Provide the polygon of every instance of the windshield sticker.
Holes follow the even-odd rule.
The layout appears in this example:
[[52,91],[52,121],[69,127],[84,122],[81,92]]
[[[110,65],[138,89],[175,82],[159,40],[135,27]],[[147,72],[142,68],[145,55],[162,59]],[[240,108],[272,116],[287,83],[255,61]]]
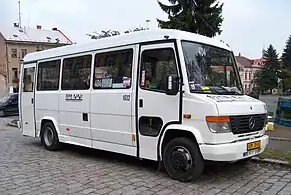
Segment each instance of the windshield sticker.
[[145,84],[145,70],[142,71],[141,80],[141,86],[144,86]]
[[123,78],[123,83],[122,83],[124,87],[129,87],[131,82],[130,78],[124,77]]
[[103,78],[102,81],[102,88],[111,88],[112,86],[112,78]]
[[157,89],[157,84],[150,84],[149,87],[151,89]]
[[210,91],[210,88],[206,86],[201,86],[201,89],[204,91]]
[[100,79],[96,79],[94,83],[94,87],[99,88],[102,86],[102,79],[98,78]]

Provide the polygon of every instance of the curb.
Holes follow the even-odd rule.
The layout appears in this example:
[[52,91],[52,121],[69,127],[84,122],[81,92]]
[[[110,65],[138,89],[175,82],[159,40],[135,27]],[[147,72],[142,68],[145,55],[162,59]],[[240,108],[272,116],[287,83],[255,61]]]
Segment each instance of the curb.
[[11,122],[14,122],[12,121],[7,124],[8,126],[17,127],[18,128],[17,122],[16,124]]
[[291,139],[289,138],[273,137],[268,137],[273,140],[284,141],[291,141]]
[[265,158],[266,159],[262,159],[258,157],[252,157],[252,159],[250,160],[264,163],[276,164],[278,165],[282,165],[286,166],[291,167],[291,164],[289,162],[280,160]]

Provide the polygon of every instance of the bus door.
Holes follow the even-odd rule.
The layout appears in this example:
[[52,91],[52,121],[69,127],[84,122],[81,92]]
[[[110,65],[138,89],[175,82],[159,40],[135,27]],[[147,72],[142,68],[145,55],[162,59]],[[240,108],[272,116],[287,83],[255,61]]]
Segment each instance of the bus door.
[[34,137],[36,136],[35,121],[34,101],[35,81],[35,77],[36,63],[30,63],[32,64],[28,64],[22,65],[22,74],[20,90],[20,99],[19,104],[20,110],[19,108],[20,114],[22,133],[24,135]]
[[141,46],[140,56],[139,75],[138,100],[138,126],[139,148],[139,154],[140,158],[145,158],[153,160],[157,160],[157,149],[158,145],[162,130],[165,125],[179,121],[179,110],[180,94],[174,95],[167,95],[166,93],[167,75],[173,75],[178,76],[178,69],[175,51],[174,43],[160,43],[162,44],[147,45]]

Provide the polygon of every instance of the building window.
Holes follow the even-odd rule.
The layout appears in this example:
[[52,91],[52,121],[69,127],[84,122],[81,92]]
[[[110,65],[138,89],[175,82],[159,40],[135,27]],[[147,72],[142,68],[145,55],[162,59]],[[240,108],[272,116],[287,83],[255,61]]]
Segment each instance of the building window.
[[13,58],[17,58],[17,49],[12,49],[11,52],[12,52],[11,57]]
[[86,56],[81,56],[70,58],[64,59],[63,61],[62,82],[62,90],[85,90],[90,88],[90,81],[91,69],[92,55],[84,55]]
[[41,51],[45,49],[43,45],[37,45],[36,47],[36,51]]
[[251,73],[249,73],[249,80],[251,80],[252,76],[251,78]]
[[110,52],[106,53],[100,53],[96,54],[95,58],[94,67],[94,84],[93,89],[115,89],[130,88],[131,86],[132,61],[133,61],[133,49],[126,49],[128,50],[123,50]]
[[164,49],[147,50],[142,53],[141,71],[140,74],[140,84],[141,88],[146,89],[161,91],[163,91],[162,92],[166,90],[166,86],[167,76],[169,75],[173,75],[178,76],[178,75],[174,51],[172,48],[168,48]]
[[247,80],[247,73],[245,73],[245,80]]
[[22,49],[21,52],[22,55],[21,56],[23,59],[27,53],[27,49]]
[[59,81],[60,69],[60,65],[61,61],[59,60],[55,60],[53,61],[43,62],[38,64],[38,68],[37,85],[37,90],[39,91],[58,90],[59,88]]
[[12,74],[13,72],[12,81],[13,83],[17,83],[18,81],[18,69],[16,68],[12,68]]

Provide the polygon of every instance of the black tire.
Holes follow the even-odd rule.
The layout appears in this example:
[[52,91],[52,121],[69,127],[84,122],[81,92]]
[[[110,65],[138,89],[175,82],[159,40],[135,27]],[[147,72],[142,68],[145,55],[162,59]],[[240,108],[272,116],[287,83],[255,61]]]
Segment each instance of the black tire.
[[42,128],[41,141],[42,144],[44,145],[45,149],[52,151],[58,150],[60,147],[60,143],[58,137],[58,135],[53,124],[50,122],[48,122],[44,124]]
[[4,109],[1,109],[0,112],[0,117],[4,117],[6,114]]
[[[187,182],[198,179],[202,173],[204,168],[204,160],[196,143],[189,139],[184,137],[179,137],[181,138],[176,138],[170,141],[165,148],[163,152],[163,160],[164,166],[168,174],[172,179],[177,180],[184,182]],[[177,149],[179,151],[174,151]],[[175,161],[175,166],[173,161]],[[176,168],[180,166],[180,168]]]

